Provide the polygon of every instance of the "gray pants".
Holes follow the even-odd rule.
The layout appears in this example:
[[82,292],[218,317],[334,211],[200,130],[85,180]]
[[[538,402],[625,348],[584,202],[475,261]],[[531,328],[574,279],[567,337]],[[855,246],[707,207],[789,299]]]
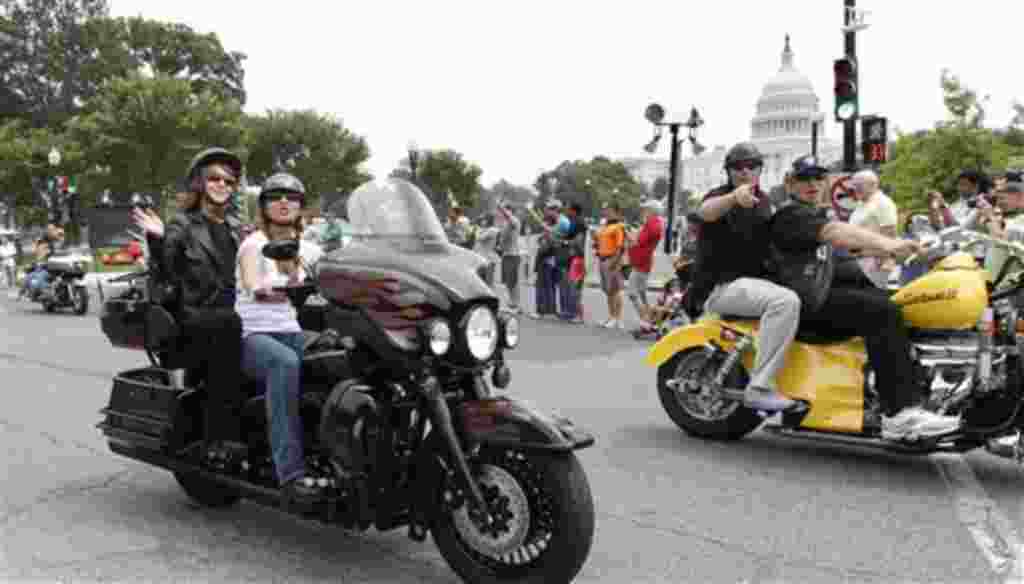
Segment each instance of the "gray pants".
[[627,293],[638,314],[642,314],[642,307],[648,307],[647,294],[647,289],[650,276],[650,272],[642,272],[633,268],[627,286]]
[[752,278],[740,278],[728,283],[717,286],[712,292],[705,305],[705,310],[719,314],[727,314],[760,319],[757,356],[754,368],[750,375],[750,386],[776,390],[776,374],[784,367],[786,353],[797,332],[800,315],[800,300],[792,290],[762,279]]
[[513,309],[519,308],[520,304],[519,271],[521,258],[517,255],[507,255],[502,257],[502,282],[508,290],[509,298],[509,307]]

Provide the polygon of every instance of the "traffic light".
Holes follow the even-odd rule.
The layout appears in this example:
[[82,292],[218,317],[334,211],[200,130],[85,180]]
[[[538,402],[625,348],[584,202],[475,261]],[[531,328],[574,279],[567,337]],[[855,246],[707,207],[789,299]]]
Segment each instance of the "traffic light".
[[835,117],[837,122],[843,122],[856,119],[859,113],[856,62],[852,57],[844,57],[834,61],[834,71]]
[[887,118],[879,116],[866,116],[861,119],[861,134],[863,153],[863,158],[866,163],[881,164],[887,161],[887,148],[888,144],[887,127]]

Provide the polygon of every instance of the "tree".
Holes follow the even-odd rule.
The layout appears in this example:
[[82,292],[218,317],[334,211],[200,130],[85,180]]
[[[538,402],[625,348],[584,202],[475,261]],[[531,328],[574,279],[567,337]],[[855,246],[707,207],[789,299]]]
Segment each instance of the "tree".
[[133,70],[143,67],[155,73],[186,80],[191,84],[193,93],[198,94],[207,91],[239,101],[243,106],[246,101],[243,62],[247,57],[244,53],[226,51],[216,34],[200,34],[185,24],[164,22],[135,17],[116,19],[113,24],[123,38],[123,48],[130,57],[126,64]]
[[0,46],[0,85],[4,107],[1,111],[7,116],[14,115],[28,120],[37,126],[49,125],[54,126],[69,118],[76,110],[82,97],[82,68],[94,56],[84,42],[85,35],[84,25],[87,20],[106,16],[109,10],[106,0],[0,0],[0,28],[13,39]]
[[293,157],[293,166],[288,166],[287,171],[302,179],[313,202],[322,194],[340,192],[348,193],[373,177],[363,171],[361,165],[368,160],[370,153],[366,140],[346,129],[340,119],[310,110],[295,111],[273,110],[262,116],[249,116],[246,121],[248,129],[248,150],[247,173],[256,180],[261,180],[276,171],[273,167],[275,155],[290,148],[309,154]]
[[[534,186],[541,195],[536,202],[541,205],[554,194],[564,203],[576,202],[580,204],[584,215],[594,215],[605,205],[613,202],[618,204],[631,215],[635,213],[643,194],[643,185],[635,179],[621,162],[613,161],[606,157],[598,156],[589,161],[564,161],[556,169],[543,173],[536,179]],[[555,193],[550,193],[547,178],[552,175],[557,177],[558,181]]]
[[57,127],[76,113],[112,79],[139,73],[177,77],[191,82],[194,95],[208,91],[245,103],[243,53],[225,51],[215,34],[199,34],[186,25],[136,18],[109,18],[107,0],[0,0],[0,29],[12,36],[15,42],[0,43],[0,104],[5,106],[0,111],[31,121],[35,125]]
[[944,70],[941,81],[944,101],[949,115],[948,119],[940,122],[932,130],[900,135],[894,145],[891,160],[882,167],[882,182],[891,186],[890,194],[900,207],[909,211],[922,210],[926,205],[925,192],[933,190],[949,193],[955,189],[954,180],[959,171],[966,168],[984,171],[998,170],[1006,167],[1012,150],[1007,142],[991,130],[982,126],[985,114],[983,102],[988,98],[979,98],[975,91],[964,86],[956,76]]
[[478,181],[483,172],[477,164],[464,160],[462,153],[450,149],[422,151],[417,164],[416,176],[431,192],[427,195],[432,197],[436,210],[447,209],[449,204],[447,198],[448,192],[462,208],[475,208],[482,187]]
[[100,166],[108,170],[97,177],[96,189],[108,188],[121,192],[141,191],[166,192],[179,187],[188,162],[201,149],[214,145],[236,150],[243,156],[244,133],[243,114],[237,100],[228,100],[210,91],[195,95],[189,81],[160,75],[150,78],[136,74],[128,78],[112,80],[90,103],[87,112],[68,123],[68,133],[80,143],[88,145],[85,157],[90,167]]

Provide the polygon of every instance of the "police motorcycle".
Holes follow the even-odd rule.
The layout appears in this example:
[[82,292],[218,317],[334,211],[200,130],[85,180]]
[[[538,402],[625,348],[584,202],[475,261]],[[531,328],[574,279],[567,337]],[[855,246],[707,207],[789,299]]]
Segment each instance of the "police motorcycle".
[[[299,319],[307,337],[302,368],[302,413],[307,461],[325,495],[319,500],[298,502],[282,496],[275,479],[268,443],[264,384],[252,386],[244,412],[244,427],[250,450],[240,473],[212,472],[189,453],[202,439],[202,389],[164,368],[164,350],[174,329],[166,309],[139,299],[139,291],[146,288],[144,273],[131,275],[132,290],[104,306],[103,327],[113,345],[145,349],[152,366],[117,374],[101,427],[113,452],[171,471],[188,496],[206,506],[227,507],[244,498],[297,515],[358,530],[407,528],[410,539],[424,541],[428,532],[453,570],[466,582],[569,582],[579,572],[590,550],[594,528],[594,508],[589,484],[575,451],[593,445],[594,437],[565,418],[545,412],[499,391],[511,383],[511,372],[504,355],[519,344],[519,322],[514,315],[499,313],[497,296],[478,276],[479,256],[449,243],[428,199],[413,185],[397,178],[361,186],[348,201],[354,240],[308,267],[306,283],[280,288],[299,310]],[[268,242],[263,256],[278,260],[298,257],[298,241]]]
[[30,301],[40,303],[46,312],[54,312],[60,309],[71,308],[76,315],[83,315],[88,312],[89,304],[89,294],[84,280],[88,267],[92,260],[89,256],[72,250],[55,252],[44,264],[49,274],[49,282],[44,288],[29,296]]
[[[865,446],[911,454],[946,451],[963,452],[983,447],[992,453],[1024,462],[1024,369],[1021,350],[1024,345],[1024,316],[1015,304],[1024,292],[1024,278],[1007,276],[1013,266],[1024,269],[1024,246],[953,227],[925,239],[926,252],[903,263],[924,262],[927,272],[893,293],[892,300],[900,305],[910,333],[916,380],[929,397],[929,408],[944,414],[961,416],[961,427],[945,435],[899,442],[882,438],[878,397],[862,338],[835,338],[801,330],[787,353],[785,366],[777,378],[779,392],[806,405],[802,410],[783,414],[779,423],[767,423],[764,429],[776,435]],[[743,392],[727,388],[745,387],[753,362],[758,321],[727,315],[707,314],[692,325],[676,329],[651,348],[645,363],[658,368],[657,380],[660,402],[672,421],[689,434],[707,439],[732,440],[744,437],[762,425],[765,417],[743,405]],[[1004,249],[1009,258],[991,285],[970,250],[979,244]]]

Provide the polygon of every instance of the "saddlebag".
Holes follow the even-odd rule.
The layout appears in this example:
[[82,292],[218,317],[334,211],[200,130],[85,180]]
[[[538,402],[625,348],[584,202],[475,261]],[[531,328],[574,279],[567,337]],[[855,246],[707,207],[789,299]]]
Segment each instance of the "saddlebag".
[[114,378],[109,405],[100,412],[106,417],[98,426],[111,441],[158,451],[172,450],[183,444],[186,436],[190,431],[189,416],[185,415],[182,398],[189,392],[185,387],[177,387],[170,370],[151,367],[122,372]]
[[103,303],[100,317],[101,329],[113,346],[121,348],[138,349],[144,348],[146,334],[146,313],[151,303],[138,297],[130,291],[118,297],[110,299]]

